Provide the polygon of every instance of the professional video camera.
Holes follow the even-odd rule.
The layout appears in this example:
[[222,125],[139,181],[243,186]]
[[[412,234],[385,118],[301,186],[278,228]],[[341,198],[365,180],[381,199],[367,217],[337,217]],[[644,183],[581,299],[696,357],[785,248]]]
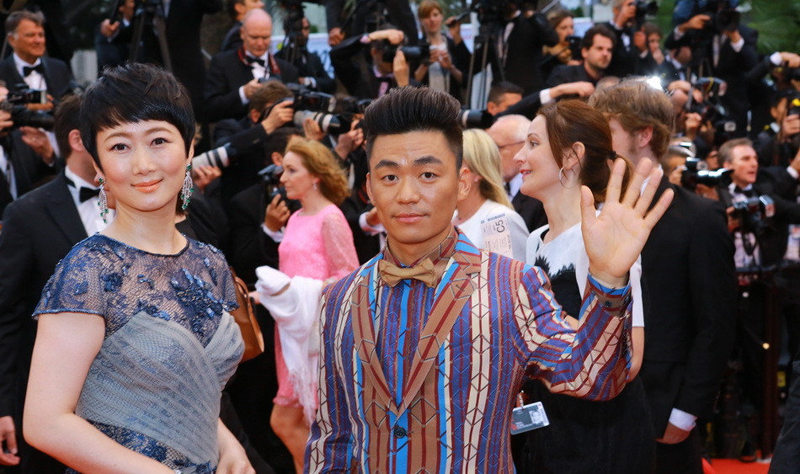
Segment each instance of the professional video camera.
[[764,234],[771,223],[771,219],[775,213],[775,205],[773,199],[766,195],[750,197],[746,200],[734,203],[730,218],[739,220],[740,224],[737,229],[744,233],[752,233],[758,237]]
[[707,164],[704,161],[697,158],[687,158],[683,170],[681,177],[681,186],[689,190],[694,191],[699,183],[709,187],[714,187],[718,186],[724,177],[733,172],[729,169],[720,169],[713,171],[708,170]]
[[29,126],[37,128],[42,128],[46,130],[52,130],[54,125],[54,118],[50,113],[42,111],[29,109],[28,104],[47,104],[47,91],[28,88],[24,83],[10,90],[5,100],[0,103],[0,110],[11,113],[11,119],[14,124],[12,128],[17,128],[23,126]]
[[501,26],[504,22],[503,10],[509,2],[509,0],[474,0],[470,6],[470,11],[477,13],[479,22],[481,26],[488,25]]
[[709,15],[711,18],[709,25],[718,32],[738,30],[741,20],[741,14],[736,9],[739,0],[708,0],[702,13]]

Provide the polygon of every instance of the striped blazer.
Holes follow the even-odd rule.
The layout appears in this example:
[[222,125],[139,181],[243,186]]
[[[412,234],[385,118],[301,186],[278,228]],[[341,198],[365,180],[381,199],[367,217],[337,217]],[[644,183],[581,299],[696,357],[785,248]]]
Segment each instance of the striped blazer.
[[[377,262],[385,257],[382,252],[355,272],[325,289],[322,300],[322,348],[320,357],[319,408],[306,452],[308,472],[434,473],[473,472],[504,473],[514,471],[509,444],[509,422],[526,367],[552,390],[598,400],[611,399],[623,388],[629,364],[630,308],[629,287],[613,290],[601,286],[590,277],[582,307],[581,325],[576,333],[566,322],[543,271],[515,260],[478,250],[460,233],[438,284],[433,289],[416,280],[402,280],[394,289],[381,280]],[[406,315],[410,324],[422,320],[412,354],[379,349],[388,342],[377,339],[396,337],[379,329],[389,314],[417,312]],[[395,364],[411,364],[406,376],[392,384],[384,369]],[[406,297],[428,300],[428,304],[417,304]]]

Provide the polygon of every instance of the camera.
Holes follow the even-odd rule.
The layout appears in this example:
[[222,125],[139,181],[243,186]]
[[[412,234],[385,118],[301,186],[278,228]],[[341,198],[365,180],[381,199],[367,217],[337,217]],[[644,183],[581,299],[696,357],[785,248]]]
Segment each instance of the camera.
[[720,169],[713,171],[708,170],[706,163],[698,158],[687,158],[684,167],[681,177],[681,183],[682,187],[694,191],[699,183],[700,184],[711,187],[718,186],[724,177],[733,172],[729,169]]
[[209,166],[218,167],[221,169],[229,166],[231,157],[235,156],[236,152],[234,148],[229,143],[196,156],[192,160],[192,166],[196,168],[204,166]]
[[649,1],[645,0],[637,0],[635,3],[635,22],[638,28],[645,22],[645,16],[654,16],[658,14],[659,9],[657,1],[653,0]]
[[460,118],[460,122],[464,129],[473,128],[488,129],[494,124],[494,117],[487,110],[474,110],[466,109],[461,111]]
[[28,109],[28,104],[47,104],[47,95],[46,90],[31,89],[24,84],[9,91],[5,100],[0,103],[0,110],[11,113],[11,119],[14,123],[13,128],[28,126],[48,130],[52,130],[54,125],[54,119],[52,114],[42,111]]
[[703,13],[708,14],[711,18],[710,25],[719,32],[726,31],[735,31],[739,27],[741,20],[741,14],[735,9],[739,1],[725,0],[709,0]]
[[752,233],[758,237],[764,234],[771,222],[771,218],[775,215],[775,204],[771,197],[764,195],[752,197],[742,201],[737,202],[733,204],[733,209],[730,215],[732,219],[738,219],[741,223],[737,229],[744,233]]
[[[473,1],[470,7],[470,11],[476,12],[478,17],[478,22],[482,25],[490,25],[499,26],[504,24],[504,18],[503,11],[509,0],[473,0]],[[487,26],[487,28],[491,28],[491,26]]]
[[300,209],[301,205],[299,201],[288,199],[285,188],[280,185],[280,180],[283,172],[283,168],[275,164],[271,164],[258,172],[262,179],[262,183],[264,187],[266,196],[268,196],[268,202],[271,202],[275,195],[280,195],[290,212],[294,212]]
[[430,56],[430,50],[428,44],[423,44],[416,46],[399,46],[390,44],[388,41],[384,40],[382,47],[382,60],[385,62],[392,62],[398,50],[402,51],[408,63],[415,63],[425,61],[427,61]]
[[582,55],[581,51],[582,47],[581,44],[583,39],[579,36],[571,36],[566,37],[571,54],[572,59],[580,59]]
[[332,95],[319,92],[310,91],[304,86],[297,84],[288,84],[289,89],[293,92],[294,97],[281,99],[264,111],[259,121],[264,120],[269,114],[274,106],[281,102],[292,101],[292,107],[295,111],[292,123],[298,127],[302,127],[305,119],[310,118],[316,122],[324,133],[337,136],[350,130],[351,120],[343,114],[336,114],[330,113],[336,108],[336,100]]

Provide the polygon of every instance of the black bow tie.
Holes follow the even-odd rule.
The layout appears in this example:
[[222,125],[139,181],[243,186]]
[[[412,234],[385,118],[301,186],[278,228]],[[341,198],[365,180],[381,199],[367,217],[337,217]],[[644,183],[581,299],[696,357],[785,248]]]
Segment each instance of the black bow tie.
[[737,194],[743,195],[749,198],[755,196],[754,188],[750,187],[752,188],[746,190],[736,186],[734,189],[734,193]]
[[[79,190],[79,201],[82,203],[90,199],[99,195],[100,189],[96,188],[81,187],[77,190]],[[68,185],[74,188],[78,187],[71,179],[64,177]]]
[[248,64],[252,65],[253,63],[257,63],[263,67],[265,66],[265,62],[263,59],[254,57],[252,56],[245,56],[245,60]]
[[23,76],[25,77],[29,76],[33,71],[37,72],[42,75],[44,75],[44,68],[42,63],[32,67],[26,66],[23,67]]

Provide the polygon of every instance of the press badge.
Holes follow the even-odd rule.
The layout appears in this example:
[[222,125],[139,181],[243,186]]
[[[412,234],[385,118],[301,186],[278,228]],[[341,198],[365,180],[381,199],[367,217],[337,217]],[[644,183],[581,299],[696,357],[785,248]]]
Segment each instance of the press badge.
[[511,430],[511,434],[517,434],[541,428],[549,425],[549,421],[543,406],[541,402],[535,402],[530,404],[514,408],[512,413]]
[[488,218],[481,221],[481,230],[484,240],[484,249],[488,251],[500,254],[509,257],[513,257],[511,236],[508,220],[501,215]]

